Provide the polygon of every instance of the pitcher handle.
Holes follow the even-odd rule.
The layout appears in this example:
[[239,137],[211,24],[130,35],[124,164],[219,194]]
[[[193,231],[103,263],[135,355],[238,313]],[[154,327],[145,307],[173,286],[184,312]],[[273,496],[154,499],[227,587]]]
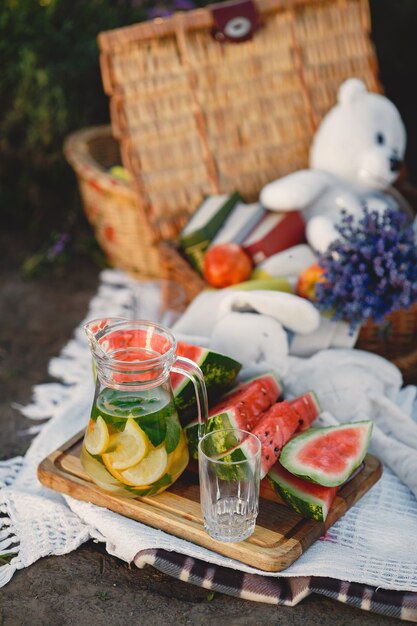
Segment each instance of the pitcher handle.
[[203,373],[199,366],[193,360],[181,356],[177,356],[175,361],[170,371],[184,375],[193,383],[197,404],[198,418],[199,424],[198,433],[199,439],[205,434],[205,430],[208,417],[208,404],[207,391]]

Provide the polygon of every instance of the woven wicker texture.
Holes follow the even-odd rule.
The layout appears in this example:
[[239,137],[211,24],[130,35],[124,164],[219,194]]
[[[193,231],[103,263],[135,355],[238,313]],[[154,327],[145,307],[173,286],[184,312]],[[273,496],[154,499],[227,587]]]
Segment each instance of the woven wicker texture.
[[122,162],[134,175],[140,210],[151,225],[156,240],[173,240],[206,194],[225,193],[237,190],[249,201],[256,199],[263,184],[306,166],[311,140],[319,120],[334,103],[337,89],[345,77],[356,76],[362,78],[370,90],[379,91],[374,49],[369,38],[370,20],[367,0],[259,0],[256,4],[261,23],[252,40],[241,43],[221,43],[212,37],[213,17],[209,8],[174,15],[170,18],[143,23],[99,34],[100,57],[104,88],[110,99],[112,132],[120,141]]
[[151,228],[143,212],[139,210],[137,195],[132,185],[111,175],[108,170],[113,166],[120,164],[120,154],[118,142],[112,137],[110,126],[101,126],[81,130],[70,135],[65,142],[64,151],[66,158],[75,171],[86,217],[94,229],[96,239],[111,265],[139,277],[152,278],[160,275],[160,262],[158,250],[154,245]]
[[361,329],[356,346],[357,348],[377,353],[395,363],[403,373],[405,382],[415,384],[417,380],[417,303],[406,310],[400,309],[386,316],[384,323],[378,325],[369,320]]
[[[110,263],[140,278],[150,278],[162,275],[183,285],[188,302],[207,285],[179,253],[174,239],[206,194],[225,193],[237,190],[249,201],[256,200],[263,184],[306,166],[312,137],[322,116],[334,105],[338,87],[347,77],[356,76],[362,79],[370,90],[381,91],[375,53],[370,37],[371,29],[368,0],[256,0],[261,25],[252,40],[240,44],[221,43],[212,37],[213,17],[210,7],[99,34],[100,60],[104,88],[110,99],[111,127],[99,127],[78,132],[68,138],[65,148],[66,156],[76,172],[86,214]],[[417,380],[417,305],[406,311],[398,311],[387,317],[386,331],[370,322],[362,328],[357,347],[379,353],[397,364],[411,383]],[[120,163],[133,174],[133,183],[125,183],[108,174],[108,167]]]

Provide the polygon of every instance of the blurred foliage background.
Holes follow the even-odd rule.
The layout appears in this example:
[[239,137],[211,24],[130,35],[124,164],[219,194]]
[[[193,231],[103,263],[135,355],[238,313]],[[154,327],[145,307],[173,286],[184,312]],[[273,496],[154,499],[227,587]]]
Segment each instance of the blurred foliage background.
[[[3,223],[10,229],[26,231],[30,236],[34,251],[45,242],[45,235],[53,233],[56,248],[63,247],[62,233],[72,232],[85,222],[73,172],[63,157],[62,147],[65,137],[71,132],[86,126],[109,122],[108,99],[103,93],[98,62],[97,34],[101,31],[209,3],[189,0],[162,0],[158,3],[139,0],[0,0],[0,203]],[[409,139],[407,157],[409,177],[413,182],[417,182],[417,141],[414,88],[417,77],[417,65],[414,59],[414,41],[417,22],[417,0],[370,0],[373,27],[372,34],[380,65],[381,79],[388,97],[397,105],[404,119]]]

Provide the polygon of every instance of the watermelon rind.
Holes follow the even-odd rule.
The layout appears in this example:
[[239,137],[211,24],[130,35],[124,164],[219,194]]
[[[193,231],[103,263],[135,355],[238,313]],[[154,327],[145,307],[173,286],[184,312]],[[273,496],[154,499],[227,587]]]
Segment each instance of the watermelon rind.
[[323,486],[334,487],[338,486],[347,480],[354,470],[360,466],[367,452],[372,432],[373,422],[369,419],[340,425],[318,428],[311,428],[290,440],[283,448],[280,455],[280,463],[291,473]]
[[[226,451],[222,454],[218,454],[220,463],[215,468],[217,476],[222,480],[235,481],[248,481],[253,479],[256,466],[256,461],[253,454],[259,449],[254,446],[255,441],[248,436],[243,441],[239,442],[236,437],[235,442],[226,431],[218,432],[219,437],[215,442],[215,450],[211,451],[214,455],[221,448]],[[228,439],[224,439],[226,432]]]
[[[205,431],[207,433],[217,430],[235,428],[239,427],[234,409],[230,409],[212,416],[207,420]],[[187,425],[184,430],[189,448],[190,457],[196,460],[198,459],[199,424],[198,418]],[[218,453],[224,452],[227,448],[219,442]]]
[[[214,403],[234,382],[241,369],[242,364],[227,355],[204,348],[201,348],[200,356],[195,361],[202,371],[206,385],[209,404]],[[184,426],[196,417],[196,401],[194,385],[190,379],[183,377],[180,384],[173,389],[175,403],[181,423]]]
[[328,513],[335,498],[337,491],[337,487],[326,487],[312,483],[305,479],[295,476],[286,470],[278,461],[269,471],[267,475],[268,480],[272,488],[284,501],[288,506],[297,512],[303,517],[322,522],[326,520]]

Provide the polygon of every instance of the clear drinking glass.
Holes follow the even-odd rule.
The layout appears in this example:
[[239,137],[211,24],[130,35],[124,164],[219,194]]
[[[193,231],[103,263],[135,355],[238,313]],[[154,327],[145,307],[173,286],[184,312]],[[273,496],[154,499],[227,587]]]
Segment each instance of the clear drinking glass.
[[259,499],[261,444],[256,436],[244,430],[231,428],[213,431],[205,435],[199,442],[199,462],[200,498],[205,530],[214,539],[225,542],[239,542],[249,537],[254,531],[258,513]]

